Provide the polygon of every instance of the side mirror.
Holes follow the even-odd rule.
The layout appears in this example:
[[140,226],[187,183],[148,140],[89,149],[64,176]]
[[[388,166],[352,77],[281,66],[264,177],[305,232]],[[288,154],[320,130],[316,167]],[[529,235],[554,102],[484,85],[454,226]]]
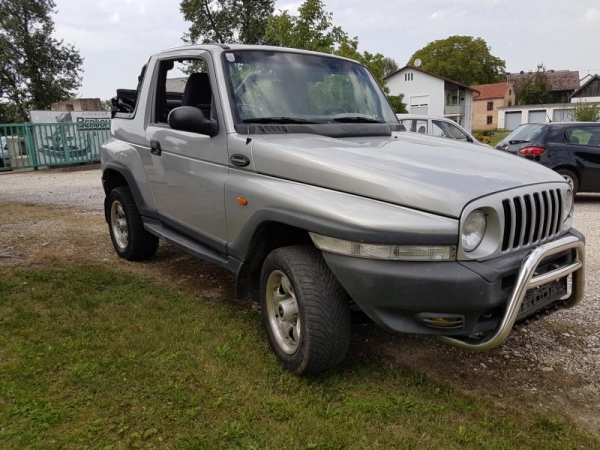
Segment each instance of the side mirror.
[[201,110],[197,108],[189,106],[182,106],[172,109],[167,117],[168,124],[172,129],[197,133],[207,135],[212,137],[217,135],[219,130],[218,122],[215,120],[206,119]]

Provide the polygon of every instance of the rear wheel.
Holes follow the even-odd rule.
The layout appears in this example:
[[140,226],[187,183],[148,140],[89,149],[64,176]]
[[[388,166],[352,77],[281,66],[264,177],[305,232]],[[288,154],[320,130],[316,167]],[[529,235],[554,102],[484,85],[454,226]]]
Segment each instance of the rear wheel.
[[132,261],[143,260],[153,256],[157,249],[159,241],[157,237],[148,232],[144,229],[143,222],[132,195],[128,187],[123,186],[113,189],[107,198],[105,204],[106,212],[106,216],[109,227],[112,242],[118,255],[123,258]]
[[579,181],[577,175],[571,171],[567,169],[560,169],[556,171],[558,172],[557,173],[561,174],[565,180],[566,180],[575,195],[578,191],[579,185]]
[[328,268],[320,252],[311,246],[294,246],[276,249],[269,254],[264,263],[261,275],[261,304],[264,323],[271,347],[285,368],[297,374],[311,374],[320,372],[334,367],[343,360],[347,352],[350,339],[350,316],[348,296]]

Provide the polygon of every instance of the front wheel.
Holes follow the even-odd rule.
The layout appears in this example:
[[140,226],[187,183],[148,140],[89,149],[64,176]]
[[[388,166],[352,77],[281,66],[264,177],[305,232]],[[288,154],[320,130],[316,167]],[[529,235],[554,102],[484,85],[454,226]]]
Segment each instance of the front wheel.
[[143,222],[132,195],[128,187],[122,186],[112,190],[106,200],[105,205],[105,212],[112,241],[117,254],[121,257],[130,261],[144,260],[152,256],[157,250],[159,241],[157,237],[151,234],[144,229]]
[[261,272],[261,306],[264,324],[271,347],[285,368],[300,375],[317,373],[334,367],[343,360],[347,352],[350,339],[350,313],[348,296],[329,269],[319,251],[311,246],[293,246],[276,249],[267,256]]

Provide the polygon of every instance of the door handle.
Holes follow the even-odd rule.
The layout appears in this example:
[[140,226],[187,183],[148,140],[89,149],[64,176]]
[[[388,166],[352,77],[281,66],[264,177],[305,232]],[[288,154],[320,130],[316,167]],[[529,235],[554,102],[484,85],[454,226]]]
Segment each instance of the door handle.
[[151,140],[150,145],[151,149],[151,153],[155,155],[160,156],[162,153],[160,142],[156,140]]

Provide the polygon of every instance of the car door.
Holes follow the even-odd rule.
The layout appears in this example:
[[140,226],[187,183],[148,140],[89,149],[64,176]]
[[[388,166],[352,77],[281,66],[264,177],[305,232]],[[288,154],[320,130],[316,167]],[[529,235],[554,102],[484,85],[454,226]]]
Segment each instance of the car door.
[[150,155],[150,161],[146,168],[148,179],[160,219],[164,224],[202,243],[225,253],[227,237],[224,204],[224,187],[228,171],[228,160],[225,127],[214,137],[197,133],[171,129],[167,123],[169,112],[178,106],[191,106],[200,109],[206,117],[219,120],[221,113],[218,109],[212,89],[217,84],[208,52],[204,52],[204,58],[168,58],[158,61],[154,76],[154,105],[152,119],[146,130],[146,140]]
[[565,134],[568,148],[582,174],[582,183],[583,189],[587,190],[600,191],[600,125],[595,124],[583,125],[575,125],[566,129]]

